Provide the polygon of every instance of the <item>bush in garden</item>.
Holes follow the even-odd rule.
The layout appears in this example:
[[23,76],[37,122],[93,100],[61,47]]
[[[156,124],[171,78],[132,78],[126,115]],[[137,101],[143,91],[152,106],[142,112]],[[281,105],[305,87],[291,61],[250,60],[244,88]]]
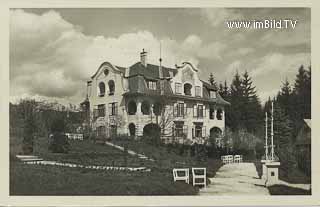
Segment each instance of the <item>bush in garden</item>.
[[67,153],[70,149],[70,145],[68,139],[68,138],[65,134],[65,122],[63,118],[61,117],[56,117],[52,123],[51,127],[51,131],[52,133],[49,138],[50,138],[49,143],[49,150],[56,153]]

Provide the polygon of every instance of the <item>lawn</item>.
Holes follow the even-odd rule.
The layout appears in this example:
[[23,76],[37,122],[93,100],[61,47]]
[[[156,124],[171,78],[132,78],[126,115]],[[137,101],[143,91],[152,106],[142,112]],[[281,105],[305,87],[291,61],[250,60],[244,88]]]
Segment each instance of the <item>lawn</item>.
[[183,182],[173,182],[171,177],[166,174],[153,172],[152,173],[144,172],[130,172],[108,171],[103,171],[83,169],[70,168],[54,166],[28,165],[13,161],[10,164],[10,195],[194,195],[198,193],[198,188],[195,188]]
[[207,177],[213,177],[217,171],[222,165],[222,161],[220,159],[210,158],[203,160],[199,160],[195,157],[191,157],[185,154],[181,155],[174,150],[170,149],[164,145],[156,146],[140,141],[135,140],[125,141],[119,139],[117,140],[112,140],[111,142],[118,145],[123,146],[127,143],[128,149],[129,149],[141,154],[143,154],[150,158],[154,159],[156,164],[156,165],[152,166],[158,170],[162,170],[169,171],[175,168],[184,167],[182,168],[203,167],[207,168]]
[[268,189],[271,195],[311,195],[311,190],[306,190],[298,188],[295,188],[283,185],[275,185],[268,187]]
[[46,160],[52,160],[56,161],[72,163],[86,165],[98,165],[117,166],[121,166],[138,167],[147,165],[149,166],[153,164],[148,161],[144,161],[140,159],[136,156],[129,155],[125,156],[123,152],[107,145],[100,144],[96,144],[93,142],[88,140],[80,141],[70,141],[71,150],[67,154],[61,153],[53,153],[48,151],[48,142],[46,138],[40,137],[35,143],[34,153],[39,156]]
[[14,159],[15,155],[20,153],[21,141],[16,137],[10,137],[10,194],[13,195],[194,195],[198,193],[199,189],[191,184],[186,184],[182,182],[173,182],[172,173],[172,168],[183,167],[207,167],[207,177],[213,177],[216,171],[221,167],[221,160],[209,159],[205,161],[200,161],[195,158],[177,154],[173,151],[169,152],[165,146],[154,146],[141,142],[131,141],[128,148],[156,160],[154,162],[140,159],[136,156],[131,155],[127,155],[127,163],[125,160],[125,153],[108,145],[96,144],[90,140],[80,141],[71,141],[71,150],[66,154],[48,152],[48,140],[44,137],[37,138],[34,143],[34,154],[46,160],[50,160],[87,165],[104,165],[125,166],[126,163],[128,167],[146,167],[151,168],[151,172],[134,172],[112,171],[104,171],[54,166],[28,165],[23,164]]

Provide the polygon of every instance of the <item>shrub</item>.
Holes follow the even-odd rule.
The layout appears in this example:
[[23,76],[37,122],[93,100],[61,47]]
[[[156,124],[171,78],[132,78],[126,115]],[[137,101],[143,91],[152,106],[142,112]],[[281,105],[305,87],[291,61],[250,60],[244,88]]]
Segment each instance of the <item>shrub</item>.
[[49,145],[49,150],[55,153],[67,153],[70,149],[70,145],[68,141],[68,137],[65,134],[61,133],[54,133],[52,137],[49,139],[51,139]]

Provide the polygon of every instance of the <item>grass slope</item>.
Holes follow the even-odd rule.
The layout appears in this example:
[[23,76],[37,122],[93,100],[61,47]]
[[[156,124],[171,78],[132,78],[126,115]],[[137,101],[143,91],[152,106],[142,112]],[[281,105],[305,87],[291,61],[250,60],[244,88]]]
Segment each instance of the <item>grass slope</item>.
[[10,168],[10,195],[194,195],[198,193],[198,189],[186,184],[182,182],[173,183],[172,178],[164,174],[158,173],[124,172],[112,171],[103,171],[67,168],[54,166],[45,166],[27,165],[16,162],[12,162]]

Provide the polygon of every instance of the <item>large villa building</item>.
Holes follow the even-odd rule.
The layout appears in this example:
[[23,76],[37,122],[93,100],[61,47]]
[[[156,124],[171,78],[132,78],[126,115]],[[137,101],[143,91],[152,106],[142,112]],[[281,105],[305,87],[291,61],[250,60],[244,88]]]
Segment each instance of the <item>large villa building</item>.
[[145,135],[156,134],[152,129],[158,130],[160,137],[166,142],[176,141],[190,143],[202,143],[211,136],[217,138],[224,133],[225,125],[225,106],[229,104],[220,95],[215,87],[204,81],[199,79],[199,70],[190,63],[185,62],[180,66],[176,66],[172,68],[161,66],[161,58],[159,66],[147,63],[147,53],[143,50],[140,54],[140,61],[129,67],[120,67],[108,62],[103,62],[95,73],[87,83],[87,100],[91,115],[90,122],[98,137],[106,138],[123,134],[127,134],[131,136],[138,137]]

